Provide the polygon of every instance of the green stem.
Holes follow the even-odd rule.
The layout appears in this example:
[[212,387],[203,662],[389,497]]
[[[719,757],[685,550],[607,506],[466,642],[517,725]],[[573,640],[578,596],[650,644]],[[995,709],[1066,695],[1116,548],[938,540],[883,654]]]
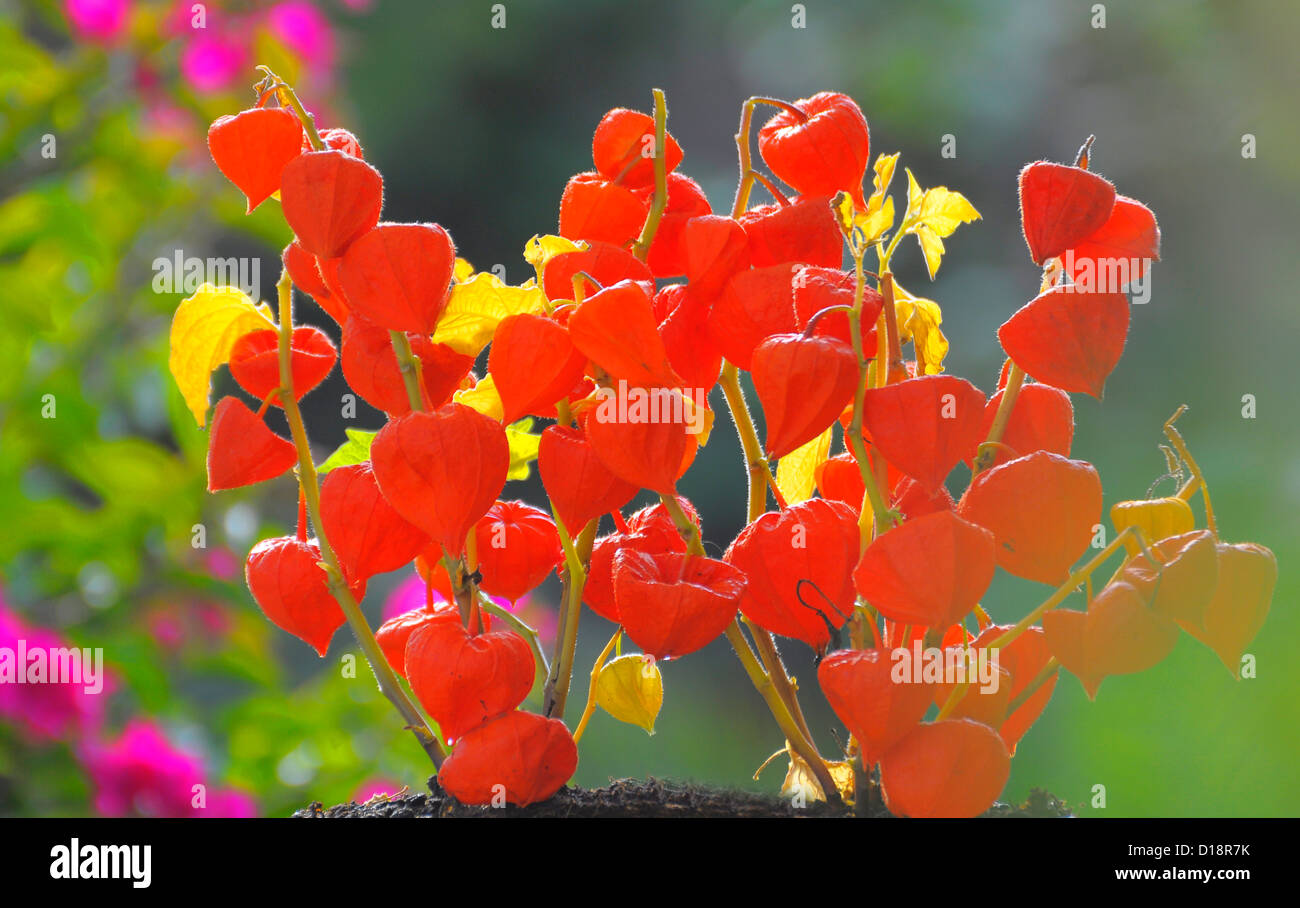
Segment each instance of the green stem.
[[667,112],[665,95],[661,89],[655,88],[653,92],[654,102],[655,142],[654,165],[655,187],[651,209],[645,222],[640,236],[633,247],[633,253],[638,259],[645,261],[667,204],[666,138],[666,126]]
[[766,509],[766,490],[769,485],[775,491],[776,483],[767,460],[763,455],[752,416],[740,385],[737,365],[725,361],[718,381],[724,393],[733,422],[741,442],[746,463],[748,482],[748,504],[747,523],[756,520]]
[[565,556],[566,567],[564,602],[560,628],[556,643],[557,650],[551,665],[551,670],[543,696],[544,714],[550,717],[563,719],[573,672],[578,630],[586,575],[581,551],[586,550],[588,557],[599,519],[592,519],[581,533],[575,545],[557,512],[553,511],[555,522]]
[[1071,573],[1069,577],[1052,595],[1013,626],[988,645],[990,649],[1000,649],[1010,644],[1022,633],[1041,619],[1044,614],[1062,603],[1082,584],[1090,578],[1091,574],[1115,552],[1119,549],[1130,536],[1135,535],[1135,527],[1127,527],[1117,535],[1111,542],[1081,568]]
[[1041,686],[1054,677],[1061,667],[1059,662],[1054,656],[1049,658],[1040,671],[1015,698],[1010,701],[1006,713],[1008,718],[1027,701]]
[[764,699],[793,751],[805,761],[816,777],[830,803],[834,804],[840,801],[838,790],[825,763],[809,740],[804,735],[779,693],[771,678],[763,668],[744,636],[738,621],[733,621],[725,631],[727,637],[755,688]]
[[293,390],[292,359],[292,282],[286,269],[277,284],[279,307],[279,360],[282,402],[299,459],[298,473],[300,486],[317,538],[331,593],[338,602],[376,678],[380,690],[394,705],[436,767],[440,767],[446,751],[418,710],[406,695],[377,642],[369,625],[346,581],[338,559],[326,536],[321,518],[319,483],[303,421]]
[[479,590],[479,608],[503,621],[528,642],[536,661],[538,681],[544,685],[549,676],[550,670],[549,664],[542,649],[539,632],[510,611],[496,604],[486,594]]
[[977,474],[990,466],[996,458],[998,449],[1007,426],[1014,406],[1024,382],[1025,374],[1021,368],[1012,361],[1008,371],[1007,381],[1002,393],[989,433],[974,463],[974,473]]
[[422,364],[420,360],[414,353],[409,339],[404,332],[394,330],[389,332],[396,359],[406,390],[410,407],[414,411],[422,411],[424,407],[421,376]]

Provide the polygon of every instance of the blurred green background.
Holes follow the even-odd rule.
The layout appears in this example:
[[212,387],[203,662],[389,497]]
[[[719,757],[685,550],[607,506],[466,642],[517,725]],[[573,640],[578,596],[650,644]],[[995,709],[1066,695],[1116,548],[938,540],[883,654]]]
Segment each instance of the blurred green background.
[[[181,294],[152,293],[150,262],[169,254],[261,256],[263,297],[269,297],[287,232],[272,201],[245,219],[242,198],[205,158],[206,122],[249,103],[254,62],[268,62],[291,79],[323,125],[350,127],[386,180],[386,219],[440,221],[480,270],[501,263],[516,284],[530,273],[519,253],[530,235],[554,231],[559,195],[570,173],[590,168],[590,131],[609,107],[649,108],[651,87],[664,88],[684,165],[723,209],[735,185],[735,128],[741,101],[754,94],[794,99],[828,88],[853,95],[871,123],[873,153],[899,151],[923,186],[944,184],[967,195],[984,217],[956,234],[933,286],[912,244],[894,259],[902,283],[939,301],[952,348],[946,367],[991,391],[1002,359],[993,330],[1036,292],[1038,279],[1020,238],[1014,176],[1031,159],[1069,160],[1088,133],[1097,135],[1092,166],[1158,213],[1164,238],[1148,304],[1134,307],[1128,347],[1100,402],[1076,396],[1075,455],[1098,465],[1110,503],[1142,496],[1164,470],[1159,425],[1182,402],[1191,408],[1179,425],[1209,479],[1224,538],[1270,545],[1282,567],[1271,616],[1252,646],[1259,677],[1235,682],[1211,651],[1184,635],[1170,659],[1144,674],[1108,679],[1094,704],[1068,676],[1015,757],[1007,799],[1041,786],[1090,814],[1125,816],[1294,816],[1300,805],[1296,611],[1297,401],[1289,371],[1300,320],[1295,303],[1300,120],[1295,113],[1300,7],[1287,2],[802,3],[806,27],[793,28],[791,3],[505,3],[506,28],[493,29],[491,3],[207,3],[211,48],[176,23],[178,4],[131,3],[121,28],[68,27],[68,4],[0,1],[0,590],[10,614],[85,646],[102,646],[117,683],[96,739],[113,740],[130,719],[153,721],[219,787],[243,792],[262,814],[283,814],[312,800],[344,801],[369,781],[421,787],[428,769],[363,670],[344,679],[338,660],[356,646],[341,632],[325,661],[264,621],[243,589],[236,567],[255,538],[282,532],[293,520],[292,480],[210,497],[203,491],[205,441],[166,374],[167,326]],[[664,670],[667,700],[654,737],[598,713],[582,744],[577,784],[648,775],[777,790],[782,770],[749,777],[781,740],[723,641]],[[0,711],[0,814],[80,813],[105,808],[91,744],[38,739]],[[742,526],[744,487],[739,448],[725,417],[681,489],[700,509],[710,547],[723,548]],[[341,442],[344,427],[379,428],[382,416],[364,409],[353,423],[338,418],[339,372],[305,401],[318,461]],[[821,748],[833,751],[835,721],[816,690],[810,652],[785,646]],[[1046,595],[1043,587],[1001,575],[984,603],[997,621],[1015,621]],[[575,693],[612,628],[591,616],[582,626]],[[398,574],[374,580],[365,608],[374,622]],[[542,622],[558,591],[546,586],[530,610]],[[191,548],[194,524],[208,527],[207,550]],[[303,315],[338,335],[330,320],[307,303]],[[57,136],[57,156],[41,157],[43,136]],[[1089,808],[1097,784],[1106,787],[1106,809]],[[1243,395],[1254,395],[1258,415],[1243,419]],[[540,503],[535,477],[516,494]],[[956,157],[940,156],[944,135],[955,137]],[[235,388],[222,369],[213,396]],[[1255,137],[1256,156],[1242,156],[1245,134]],[[58,417],[41,418],[51,393]]]

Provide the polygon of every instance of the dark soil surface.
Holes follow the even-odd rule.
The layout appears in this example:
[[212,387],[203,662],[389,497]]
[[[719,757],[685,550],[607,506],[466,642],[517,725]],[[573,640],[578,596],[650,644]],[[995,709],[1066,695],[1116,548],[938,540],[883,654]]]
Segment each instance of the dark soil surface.
[[[549,800],[523,808],[510,806],[499,808],[463,805],[442,791],[435,780],[430,780],[430,793],[405,795],[386,800],[374,799],[366,804],[348,803],[324,809],[318,801],[292,815],[299,818],[364,818],[493,817],[664,818],[668,817],[721,818],[837,817],[890,817],[874,785],[858,810],[828,807],[821,803],[812,803],[805,808],[796,808],[787,800],[769,795],[724,790],[649,778],[645,780],[622,779],[600,789],[563,788]],[[1069,807],[1050,794],[1034,788],[1024,805],[995,804],[984,817],[1072,817]]]

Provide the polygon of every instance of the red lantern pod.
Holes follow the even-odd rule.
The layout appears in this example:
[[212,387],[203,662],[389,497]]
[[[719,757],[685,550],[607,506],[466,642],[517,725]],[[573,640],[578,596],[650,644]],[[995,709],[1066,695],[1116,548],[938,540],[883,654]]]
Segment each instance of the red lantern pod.
[[[364,155],[358,139],[352,132],[344,128],[329,128],[319,130],[318,135],[325,148],[339,151],[359,159],[364,159]],[[311,150],[310,142],[304,133],[302,150],[306,152]]]
[[779,458],[816,437],[833,424],[838,416],[851,402],[858,380],[858,362],[853,350],[847,343],[831,337],[805,337],[799,334],[779,334],[766,338],[754,351],[751,366],[756,393],[762,405],[766,426],[766,453],[769,458]]
[[[674,519],[662,502],[640,508],[626,520],[629,533],[642,533],[661,538],[666,546],[669,540],[675,538],[681,541],[682,537],[676,526]],[[685,497],[678,495],[674,499],[689,521],[698,529],[701,525],[700,516],[691,502]],[[686,551],[682,548],[673,551]]]
[[[944,656],[945,664],[965,664],[967,688],[945,718],[954,719],[970,719],[994,729],[999,729],[1005,721],[1012,694],[1011,671],[990,661],[996,681],[985,682],[976,677],[978,653],[968,651],[964,644],[956,644],[945,648]],[[934,705],[941,710],[962,682],[943,682],[931,685]]]
[[667,352],[658,331],[650,298],[640,284],[630,281],[622,281],[600,291],[579,305],[569,318],[568,330],[573,346],[612,377],[637,387],[654,386],[679,387],[683,382],[669,364]]
[[998,338],[1007,354],[1024,372],[1036,380],[1062,389],[1101,397],[1106,379],[1122,356],[1130,318],[1128,298],[1122,293],[1085,293],[1066,286],[1051,289],[1028,303],[1014,314],[998,330]]
[[599,458],[581,431],[575,428],[554,425],[543,431],[539,445],[538,471],[550,501],[571,535],[577,535],[588,522],[604,513],[621,508],[636,494],[638,487],[616,476]]
[[933,493],[927,490],[917,481],[909,477],[905,477],[898,481],[891,493],[891,507],[901,513],[907,521],[929,514],[945,511],[955,510],[956,504],[948,490],[942,486]]
[[[1015,401],[1003,432],[993,465],[1003,463],[1016,457],[1042,450],[1068,457],[1071,450],[1074,426],[1074,411],[1068,394],[1060,389],[1043,384],[1032,383],[1023,385]],[[978,436],[981,442],[988,436],[1003,396],[1003,391],[999,390],[987,403]],[[967,460],[968,465],[974,460],[977,451],[972,451]]]
[[781,264],[798,263],[838,269],[844,260],[843,240],[827,195],[800,196],[787,204],[771,204],[752,208],[741,215],[739,221],[747,236],[752,264],[757,268]]
[[876,538],[867,548],[853,574],[857,589],[875,608],[894,622],[941,628],[960,622],[978,603],[991,582],[996,565],[996,550],[992,532],[962,519],[950,511],[944,510],[912,519]]
[[303,153],[285,166],[281,179],[281,198],[284,217],[305,249],[320,258],[331,259],[341,256],[352,242],[377,225],[382,205],[383,189],[382,176],[365,162],[339,151],[328,150]]
[[865,494],[865,488],[857,462],[852,453],[846,452],[827,459],[816,467],[814,473],[815,484],[822,498],[839,501],[850,505],[856,512],[860,507]]
[[346,323],[349,313],[349,307],[342,295],[336,294],[329,288],[321,274],[316,257],[306,250],[296,239],[284,248],[282,255],[282,261],[294,284],[298,289],[306,293],[336,322],[341,326]]
[[226,396],[218,402],[209,431],[209,446],[207,460],[208,492],[216,492],[253,484],[278,477],[298,463],[298,455],[294,445],[271,431],[260,417],[235,397]]
[[566,328],[554,320],[540,315],[519,314],[506,317],[497,325],[489,353],[488,368],[502,402],[504,423],[509,424],[527,414],[545,415],[547,411],[554,412],[555,403],[565,397],[583,377],[588,358],[575,347]]
[[[712,208],[703,190],[694,180],[681,174],[669,173],[667,180],[667,192],[665,209],[646,258],[646,263],[657,278],[678,277],[686,273],[685,257],[682,242],[683,231],[687,222],[693,217],[712,214]],[[653,186],[635,191],[649,203],[653,201]]]
[[927,491],[936,492],[956,464],[962,461],[977,444],[985,408],[984,394],[967,380],[949,375],[926,375],[865,392],[863,408],[863,424],[873,443],[889,462],[919,482]]
[[[1119,194],[1107,222],[1063,255],[1064,266],[1073,283],[1081,290],[1121,292],[1128,283],[1139,280],[1152,260],[1159,261],[1160,233],[1154,213],[1140,202]],[[1112,282],[1109,277],[1118,278]]]
[[803,641],[818,649],[827,646],[833,629],[839,629],[852,614],[854,599],[852,572],[858,557],[860,539],[856,512],[845,503],[812,498],[777,512],[765,513],[742,530],[723,557],[751,579],[739,607],[748,618],[771,632]]
[[586,280],[582,281],[584,299],[604,288],[628,280],[643,284],[648,293],[653,292],[654,278],[648,267],[631,253],[617,245],[596,241],[589,241],[587,249],[559,254],[550,259],[544,267],[542,279],[543,290],[549,301],[575,300],[573,278],[580,272],[595,280],[600,286]]
[[998,545],[998,564],[1014,575],[1056,586],[1066,581],[1071,567],[1087,549],[1102,515],[1102,487],[1094,466],[1047,452],[1036,452],[977,474],[958,505],[958,515],[991,531]]
[[797,329],[793,298],[793,281],[797,270],[795,266],[785,264],[737,272],[727,283],[724,290],[711,309],[706,324],[711,340],[728,361],[745,370],[751,369],[755,347],[773,335],[794,333]]
[[1219,562],[1217,540],[1209,530],[1200,530],[1169,537],[1153,543],[1147,551],[1154,556],[1159,566],[1153,566],[1145,553],[1131,557],[1118,578],[1134,586],[1157,612],[1187,625],[1200,627],[1204,625],[1205,610],[1213,598],[1217,587]]
[[[402,678],[406,678],[405,665],[405,650],[410,637],[415,631],[431,622],[442,620],[460,623],[459,608],[449,601],[435,603],[433,610],[422,606],[388,619],[375,632],[375,638],[391,668]],[[489,617],[485,612],[482,616],[485,630],[489,628]]]
[[687,403],[678,392],[663,388],[634,388],[622,396],[607,387],[600,392],[600,402],[587,416],[585,423],[586,436],[596,454],[614,475],[637,486],[664,494],[673,494],[677,480],[689,464],[688,456],[697,440],[687,432]]
[[583,593],[583,600],[595,613],[612,622],[621,623],[614,588],[614,559],[621,550],[630,549],[653,555],[673,553],[684,554],[688,548],[675,529],[671,536],[651,531],[620,533],[614,533],[596,540],[593,547]]
[[382,495],[369,462],[335,468],[327,474],[320,488],[321,519],[325,534],[348,576],[367,579],[374,574],[395,570],[410,563],[430,541],[425,533],[402,518]]
[[456,254],[452,239],[441,226],[434,224],[381,224],[356,239],[348,248],[339,267],[339,278],[352,310],[385,329],[432,335],[449,298]]
[[801,193],[833,196],[841,190],[849,192],[858,208],[866,209],[861,186],[870,155],[870,139],[867,121],[856,103],[846,95],[834,92],[821,92],[792,104],[805,115],[803,119],[786,110],[776,113],[758,132],[759,153],[775,175]]
[[[320,566],[321,552],[316,542],[287,537],[262,540],[251,550],[245,565],[246,582],[253,597],[268,619],[284,630],[300,638],[324,657],[333,634],[345,620],[342,610],[328,588],[327,576]],[[352,583],[352,593],[357,602],[364,598],[365,582]]]
[[[853,306],[856,280],[853,272],[818,266],[804,266],[795,272],[792,283],[797,326],[802,331],[817,313],[838,306]],[[875,290],[864,284],[860,328],[864,355],[870,360],[876,353],[876,323],[883,306],[883,297]],[[813,335],[834,337],[852,346],[853,341],[846,311],[830,312],[818,319],[813,329]]]
[[1059,609],[1047,612],[1042,623],[1048,647],[1064,668],[1077,676],[1091,699],[1095,698],[1101,683],[1107,676],[1139,672],[1158,664],[1171,653],[1178,640],[1178,627],[1174,622],[1150,609],[1140,592],[1129,584],[1119,581],[1108,584],[1089,604],[1087,612]]
[[244,193],[247,199],[246,213],[250,213],[280,188],[282,173],[286,165],[301,154],[304,131],[297,117],[291,110],[283,108],[252,108],[234,115],[219,117],[209,128],[207,142],[211,156],[222,173]]
[[515,709],[530,693],[535,675],[534,657],[526,641],[512,630],[488,631],[472,634],[457,620],[435,620],[424,624],[409,635],[405,656],[405,670],[413,692],[447,738],[456,739],[487,721]]
[[433,412],[415,411],[389,421],[373,440],[371,451],[373,471],[382,493],[400,515],[423,531],[455,557],[462,552],[468,532],[489,509],[505,485],[510,460],[506,433],[498,422],[464,405],[453,403]]
[[[1029,627],[1009,644],[996,651],[999,666],[1011,673],[1008,696],[1012,703],[1040,673],[1051,657],[1042,627]],[[1018,742],[1041,714],[1050,699],[1058,677],[1055,673],[1010,714],[1000,725],[999,733],[1014,757]],[[978,650],[988,647],[1003,634],[1011,629],[1010,625],[988,625],[971,644]]]
[[1043,161],[1027,164],[1019,175],[1019,190],[1023,233],[1033,261],[1040,266],[1048,259],[1058,256],[1102,227],[1107,221],[1115,204],[1116,194],[1113,184],[1096,174],[1077,167]]
[[658,331],[666,350],[670,366],[684,381],[684,387],[699,390],[706,405],[708,391],[716,384],[722,364],[722,354],[707,331],[708,308],[697,299],[686,284],[665,286],[654,298],[655,315],[659,320]]
[[681,240],[685,262],[685,272],[693,293],[702,301],[711,301],[720,294],[733,275],[750,267],[750,255],[745,230],[738,222],[728,217],[704,215],[689,219],[684,227]]
[[495,803],[494,798],[503,793],[507,803],[521,807],[547,800],[573,775],[578,762],[577,748],[569,731],[562,721],[518,710],[494,720],[469,733],[459,741],[438,774],[438,784],[461,803],[484,805]]
[[[237,340],[232,348],[229,361],[230,372],[240,386],[256,399],[264,400],[280,387],[279,332],[272,328],[248,333]],[[295,399],[299,400],[323,381],[333,369],[337,356],[335,346],[326,333],[312,326],[301,326],[293,329],[291,340],[291,371]],[[273,405],[280,406],[279,394],[270,399]]]
[[1254,543],[1230,544],[1221,543],[1217,546],[1218,568],[1213,597],[1205,607],[1203,621],[1200,625],[1185,621],[1179,622],[1188,633],[1211,648],[1235,677],[1240,677],[1242,654],[1262,627],[1269,611],[1278,573],[1277,559],[1270,549]]
[[881,787],[886,806],[894,815],[918,818],[969,818],[978,816],[993,805],[1005,786],[1010,772],[1010,754],[1004,742],[992,728],[969,719],[956,719],[920,725],[881,759]]
[[476,526],[476,550],[481,590],[514,602],[538,586],[563,559],[563,553],[555,524],[545,513],[520,501],[497,501]]
[[[393,349],[390,332],[357,316],[348,318],[343,330],[341,360],[342,371],[351,389],[376,408],[396,417],[410,412],[410,399]],[[409,333],[408,337],[414,354],[420,359],[420,370],[425,396],[431,406],[440,407],[448,401],[473,366],[474,358],[457,352],[446,344],[435,344],[423,335]]]
[[661,660],[683,656],[702,648],[721,634],[734,618],[747,581],[742,571],[722,561],[684,554],[650,554],[624,547],[613,559],[613,587],[620,620],[629,638],[645,652]]
[[924,683],[894,682],[895,665],[888,651],[872,650],[842,650],[832,653],[822,660],[818,668],[818,681],[823,692],[836,715],[861,745],[864,765],[870,767],[918,725],[930,706],[932,689]]
[[[600,121],[593,136],[593,161],[598,172],[607,179],[631,188],[652,185],[655,178],[654,162],[656,129],[654,119],[645,113],[623,108],[609,110]],[[682,149],[670,133],[666,132],[664,156],[666,171],[671,172],[679,165],[683,157]]]
[[631,241],[639,235],[648,212],[647,204],[628,188],[608,181],[595,172],[584,172],[571,178],[565,188],[560,202],[558,234],[572,240],[602,241],[620,246]]

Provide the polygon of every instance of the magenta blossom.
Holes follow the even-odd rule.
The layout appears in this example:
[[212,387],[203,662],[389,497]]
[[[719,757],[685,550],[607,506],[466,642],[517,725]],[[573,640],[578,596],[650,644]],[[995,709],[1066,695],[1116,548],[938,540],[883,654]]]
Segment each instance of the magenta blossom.
[[69,22],[77,36],[82,39],[104,44],[114,43],[123,33],[127,24],[130,3],[126,0],[65,0],[64,5]]
[[242,817],[255,815],[255,804],[248,795],[236,790],[207,790],[203,764],[199,758],[173,745],[157,725],[147,720],[132,719],[115,742],[87,744],[82,750],[81,758],[95,789],[94,806],[104,816],[143,815],[153,817]]
[[232,86],[247,68],[247,54],[244,43],[237,38],[211,35],[205,31],[198,34],[181,52],[180,68],[184,77],[195,90],[205,94],[219,92]]
[[288,0],[275,6],[268,14],[268,22],[271,32],[297,56],[312,67],[328,67],[333,64],[335,56],[335,43],[333,31],[326,17],[311,3],[304,0]]
[[[81,738],[96,733],[102,724],[106,700],[112,685],[105,671],[92,686],[89,676],[84,674],[81,682],[49,683],[48,671],[45,683],[0,683],[0,719],[12,722],[31,739],[40,742]],[[26,671],[29,665],[17,665],[20,653],[45,652],[47,664],[50,653],[70,646],[52,631],[28,626],[0,600],[0,649],[4,649],[15,670]]]

